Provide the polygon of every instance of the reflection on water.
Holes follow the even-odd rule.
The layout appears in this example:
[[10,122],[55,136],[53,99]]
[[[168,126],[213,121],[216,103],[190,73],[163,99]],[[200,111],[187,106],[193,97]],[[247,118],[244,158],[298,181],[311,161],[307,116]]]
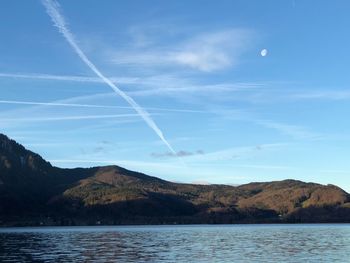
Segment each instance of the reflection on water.
[[126,227],[63,227],[41,228],[0,228],[0,262],[157,262],[350,262],[350,224],[343,225],[251,225],[185,226],[148,226]]

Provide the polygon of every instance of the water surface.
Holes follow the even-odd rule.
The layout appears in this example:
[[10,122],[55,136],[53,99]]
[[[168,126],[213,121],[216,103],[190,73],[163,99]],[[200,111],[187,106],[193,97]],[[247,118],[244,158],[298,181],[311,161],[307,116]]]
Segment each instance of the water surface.
[[157,262],[350,262],[350,224],[338,224],[308,225],[224,225],[174,226],[124,226],[102,227],[52,227],[30,228],[0,228],[0,262]]

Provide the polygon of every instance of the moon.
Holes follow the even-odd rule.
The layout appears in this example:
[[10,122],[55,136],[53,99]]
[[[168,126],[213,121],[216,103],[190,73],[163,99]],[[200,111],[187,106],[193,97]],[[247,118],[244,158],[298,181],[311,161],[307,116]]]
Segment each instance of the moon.
[[267,49],[262,49],[260,53],[262,57],[265,57],[266,56],[268,52]]

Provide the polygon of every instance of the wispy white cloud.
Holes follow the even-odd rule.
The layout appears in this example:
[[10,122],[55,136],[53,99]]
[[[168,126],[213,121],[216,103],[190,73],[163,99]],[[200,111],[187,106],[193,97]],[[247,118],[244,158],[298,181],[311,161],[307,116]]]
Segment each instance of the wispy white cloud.
[[42,0],[42,2],[45,7],[48,14],[51,18],[54,24],[75,52],[84,63],[103,81],[109,86],[129,104],[138,113],[140,117],[142,117],[146,123],[157,135],[164,143],[168,147],[170,151],[176,153],[172,146],[168,142],[165,138],[162,132],[147,112],[139,105],[129,96],[120,89],[97,68],[90,60],[81,49],[77,43],[74,36],[68,28],[65,19],[62,15],[60,11],[60,6],[56,1],[52,0]]
[[229,29],[210,33],[200,34],[176,44],[167,47],[154,45],[151,50],[136,50],[134,49],[115,52],[113,62],[117,64],[143,65],[156,66],[182,66],[191,68],[205,72],[210,72],[223,69],[234,66],[238,64],[240,55],[247,49],[250,44],[253,35],[251,31],[244,29]]
[[326,137],[331,138],[320,133],[312,131],[311,129],[305,126],[301,125],[297,125],[288,123],[284,123],[274,120],[261,119],[258,113],[257,113],[252,110],[248,111],[249,110],[233,109],[222,109],[213,109],[212,112],[218,115],[227,120],[240,121],[246,122],[251,124],[258,125],[265,128],[275,130],[284,135],[290,136],[294,139],[316,140],[325,139]]
[[350,99],[350,92],[349,88],[344,90],[326,90],[297,92],[293,94],[291,94],[290,98],[294,99],[303,100],[318,100],[316,99],[323,100],[346,100]]
[[[240,91],[250,91],[253,93],[245,93],[246,97],[241,95],[236,99],[250,101],[256,103],[273,103],[277,101],[302,100],[346,100],[350,99],[350,89],[315,89],[311,90],[289,89],[285,87],[273,88],[269,85],[285,85],[289,83],[269,82],[235,82],[208,84],[202,84],[181,76],[160,74],[162,75],[145,76],[139,77],[135,76],[127,77],[110,77],[109,79],[114,83],[118,83],[136,87],[137,89],[132,89],[127,93],[137,96],[170,95],[200,92],[211,93],[216,93]],[[16,73],[0,72],[0,78],[23,79],[58,81],[93,83],[105,83],[99,77],[93,77],[74,75],[58,75],[38,73]]]
[[276,143],[272,144],[265,144],[249,146],[235,147],[221,150],[207,153],[199,154],[201,155],[196,155],[188,156],[187,159],[192,162],[212,162],[232,160],[248,158],[252,157],[252,156],[260,154],[267,151],[276,150],[286,145],[286,143]]
[[[248,180],[249,177],[241,174],[243,167],[244,171],[260,169],[269,170],[286,170],[290,167],[278,165],[239,164],[239,162],[235,162],[233,159],[255,159],[263,157],[266,152],[282,150],[287,144],[281,143],[279,144],[264,144],[260,146],[250,146],[225,149],[214,152],[204,153],[199,155],[186,157],[186,163],[189,167],[183,167],[178,165],[173,158],[157,160],[157,162],[151,161],[146,161],[119,159],[108,159],[95,155],[95,159],[90,157],[84,158],[77,156],[73,158],[61,159],[52,159],[49,161],[58,166],[70,167],[98,165],[119,165],[134,170],[142,171],[151,175],[160,176],[165,179],[185,182],[192,181],[194,177],[203,180],[219,183],[233,183],[233,180]],[[220,161],[231,160],[233,161],[224,164]],[[232,168],[228,172],[227,166]],[[232,169],[236,167],[238,169]]]
[[171,157],[184,157],[196,155],[200,155],[204,154],[204,152],[203,150],[191,151],[183,150],[181,150],[177,152],[175,156],[172,152],[155,153],[151,153],[151,156],[156,158]]
[[[187,101],[196,98],[206,98],[222,100],[236,99],[243,100],[249,94],[259,92],[267,86],[261,82],[230,82],[224,83],[204,84],[193,79],[176,75],[162,75],[153,75],[145,77],[129,77],[131,78],[113,77],[109,79],[115,83],[123,83],[128,86],[127,94],[136,97],[148,97],[159,96],[175,98],[181,100]],[[78,76],[66,76],[42,74],[27,74],[5,73],[0,73],[0,78],[26,78],[38,80],[65,81],[96,83],[102,83],[101,79],[95,78],[84,77]],[[114,96],[109,93],[108,96]]]
[[297,139],[318,139],[323,138],[321,134],[310,131],[310,130],[303,126],[293,125],[284,123],[280,123],[275,121],[267,120],[256,120],[255,123],[264,127],[277,130],[283,134],[290,136]]
[[[211,163],[212,164],[218,163],[221,161],[243,159],[249,159],[253,157],[262,156],[268,152],[280,150],[289,145],[288,143],[275,143],[273,144],[266,144],[246,146],[236,147],[231,148],[223,149],[216,151],[205,153],[204,151],[200,150],[194,152],[184,151],[179,151],[178,156],[182,157],[186,157],[189,165],[200,164],[206,165]],[[82,156],[71,159],[57,160],[51,160],[58,162],[68,162],[97,163],[116,163],[116,161],[105,159],[100,158],[96,159],[92,159],[90,154],[90,158],[79,158],[84,156]],[[161,164],[165,164],[169,165],[176,164],[176,162],[173,162],[173,158],[163,158],[156,163]],[[172,153],[166,153],[162,154],[156,154],[158,158],[164,156],[173,157]],[[283,166],[279,166],[271,165],[271,168],[281,168],[287,168]],[[252,166],[250,167],[256,168],[260,165],[245,165],[245,167]],[[230,166],[239,166],[239,165],[232,163],[231,162]],[[269,167],[266,165],[266,169]]]
[[164,96],[177,97],[193,95],[197,97],[203,97],[216,96],[214,97],[220,96],[223,94],[233,94],[239,91],[251,91],[260,87],[259,84],[250,83],[214,84],[198,84],[188,83],[184,85],[180,84],[176,85],[177,82],[168,82],[162,85],[159,83],[155,83],[155,85],[149,85],[150,88],[146,89],[132,90],[127,93],[136,96],[155,96],[153,95]]
[[194,38],[184,45],[183,49],[176,52],[170,56],[173,60],[179,64],[185,65],[199,70],[208,72],[234,66],[238,63],[238,59],[242,52],[246,49],[250,39],[251,39],[251,33],[246,30],[238,29],[233,29],[224,31],[201,35]]

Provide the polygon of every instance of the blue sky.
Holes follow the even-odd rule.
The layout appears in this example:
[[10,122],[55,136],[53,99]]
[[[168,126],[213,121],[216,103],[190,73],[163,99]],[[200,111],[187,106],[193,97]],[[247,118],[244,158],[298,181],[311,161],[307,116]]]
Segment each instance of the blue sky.
[[[347,120],[350,107],[349,70],[350,66],[349,1],[343,1],[110,1],[59,1],[59,12],[78,47],[98,70],[141,107],[138,112],[91,70],[59,31],[45,5],[40,1],[5,0],[1,2],[0,17],[0,130],[59,167],[91,166],[114,164],[173,181],[239,184],[255,181],[283,180],[288,178],[338,185],[350,192],[350,165],[348,158],[350,143],[350,126]],[[164,142],[155,131],[157,127],[164,136]],[[266,57],[259,54],[264,48],[268,51]],[[145,121],[145,117],[155,124],[156,128]]]

